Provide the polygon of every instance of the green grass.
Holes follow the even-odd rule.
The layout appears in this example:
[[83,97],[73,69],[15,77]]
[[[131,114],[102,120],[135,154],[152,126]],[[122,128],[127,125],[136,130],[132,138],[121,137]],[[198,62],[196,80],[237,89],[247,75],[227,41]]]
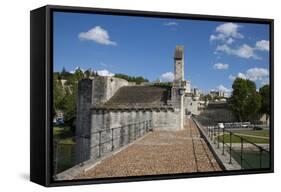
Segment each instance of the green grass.
[[64,138],[73,136],[73,134],[70,127],[68,126],[54,126],[53,129],[53,137],[58,139],[60,138]]
[[260,130],[252,131],[246,130],[248,131],[234,131],[234,133],[249,135],[258,136],[265,137],[269,137],[269,130]]
[[[246,142],[248,141],[253,143],[262,144],[267,144],[269,143],[269,139],[258,138],[243,136],[237,137],[239,136],[233,135],[231,137],[232,143],[241,143],[241,141],[240,137],[241,137],[247,140],[247,141],[244,141],[244,143],[248,143]],[[218,142],[223,142],[223,136],[224,136],[224,142],[226,143],[230,143],[230,134],[228,133],[226,133],[223,135],[221,135],[216,138],[220,141]]]
[[60,139],[59,142],[60,144],[71,145],[75,144],[75,141],[71,138],[67,138],[63,139]]
[[58,140],[60,144],[75,144],[75,141],[73,139],[73,134],[70,127],[68,126],[54,126],[53,129],[53,135],[54,139]]
[[68,126],[54,126],[53,129],[53,137],[56,142],[57,140],[57,146],[56,144],[54,150],[55,154],[55,158],[54,159],[56,164],[55,168],[56,168],[55,172],[58,173],[67,169],[75,165],[75,158],[74,153],[75,141],[73,137],[74,135],[70,127]]

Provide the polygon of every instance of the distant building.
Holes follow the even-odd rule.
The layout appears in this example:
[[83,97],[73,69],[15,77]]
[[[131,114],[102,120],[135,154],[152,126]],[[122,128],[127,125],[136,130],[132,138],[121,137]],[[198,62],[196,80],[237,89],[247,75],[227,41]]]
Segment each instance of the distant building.
[[215,97],[218,101],[219,100],[223,98],[227,98],[229,96],[227,92],[221,91],[210,91],[209,95],[211,96],[214,101]]

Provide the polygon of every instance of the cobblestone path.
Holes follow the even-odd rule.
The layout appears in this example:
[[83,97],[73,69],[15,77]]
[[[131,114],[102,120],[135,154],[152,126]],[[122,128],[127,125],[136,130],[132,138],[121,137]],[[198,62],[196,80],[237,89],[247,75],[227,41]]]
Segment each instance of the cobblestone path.
[[185,173],[198,172],[219,171],[221,170],[213,155],[205,142],[201,137],[198,129],[192,120],[188,120],[184,130],[180,131],[155,131],[148,134],[127,148],[112,156],[104,160],[93,168],[88,171],[77,176],[76,179],[89,178],[118,177],[128,176],[151,175],[164,174]]

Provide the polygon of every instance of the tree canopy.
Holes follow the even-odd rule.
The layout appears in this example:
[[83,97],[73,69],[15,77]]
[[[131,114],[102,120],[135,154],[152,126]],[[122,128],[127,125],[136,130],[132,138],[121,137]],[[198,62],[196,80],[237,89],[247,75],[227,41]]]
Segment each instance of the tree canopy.
[[256,90],[256,83],[248,79],[236,78],[232,86],[233,91],[230,100],[231,107],[234,113],[239,121],[249,121],[256,120],[260,111],[261,105],[261,96]]
[[148,79],[143,78],[145,77],[139,76],[131,76],[123,74],[115,74],[114,77],[121,78],[127,80],[129,82],[135,82],[136,84],[140,84],[144,82],[149,82]]
[[260,110],[262,114],[266,114],[268,117],[270,114],[270,87],[269,85],[265,85],[259,89],[259,92],[261,96],[261,108]]
[[89,69],[84,72],[84,71],[79,68],[76,68],[74,72],[69,72],[64,69],[66,68],[63,68],[61,72],[54,72],[53,75],[53,116],[54,118],[59,110],[63,111],[64,115],[64,119],[65,123],[73,128],[75,127],[74,124],[76,113],[76,102],[78,86],[78,81],[79,81],[84,78],[88,78],[92,76],[97,76],[97,73],[96,73]]

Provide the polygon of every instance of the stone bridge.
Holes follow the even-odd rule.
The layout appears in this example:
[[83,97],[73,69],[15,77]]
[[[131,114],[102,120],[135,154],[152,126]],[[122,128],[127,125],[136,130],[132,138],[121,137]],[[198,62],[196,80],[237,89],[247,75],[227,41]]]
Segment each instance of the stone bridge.
[[127,146],[116,152],[102,159],[98,162],[90,163],[86,163],[84,167],[75,167],[58,175],[57,179],[76,179],[95,178],[118,177],[136,176],[145,175],[173,174],[182,173],[205,172],[214,171],[221,171],[221,168],[209,148],[204,139],[200,135],[198,128],[192,119],[188,119],[183,130],[175,131],[162,131],[160,130],[151,132]]

